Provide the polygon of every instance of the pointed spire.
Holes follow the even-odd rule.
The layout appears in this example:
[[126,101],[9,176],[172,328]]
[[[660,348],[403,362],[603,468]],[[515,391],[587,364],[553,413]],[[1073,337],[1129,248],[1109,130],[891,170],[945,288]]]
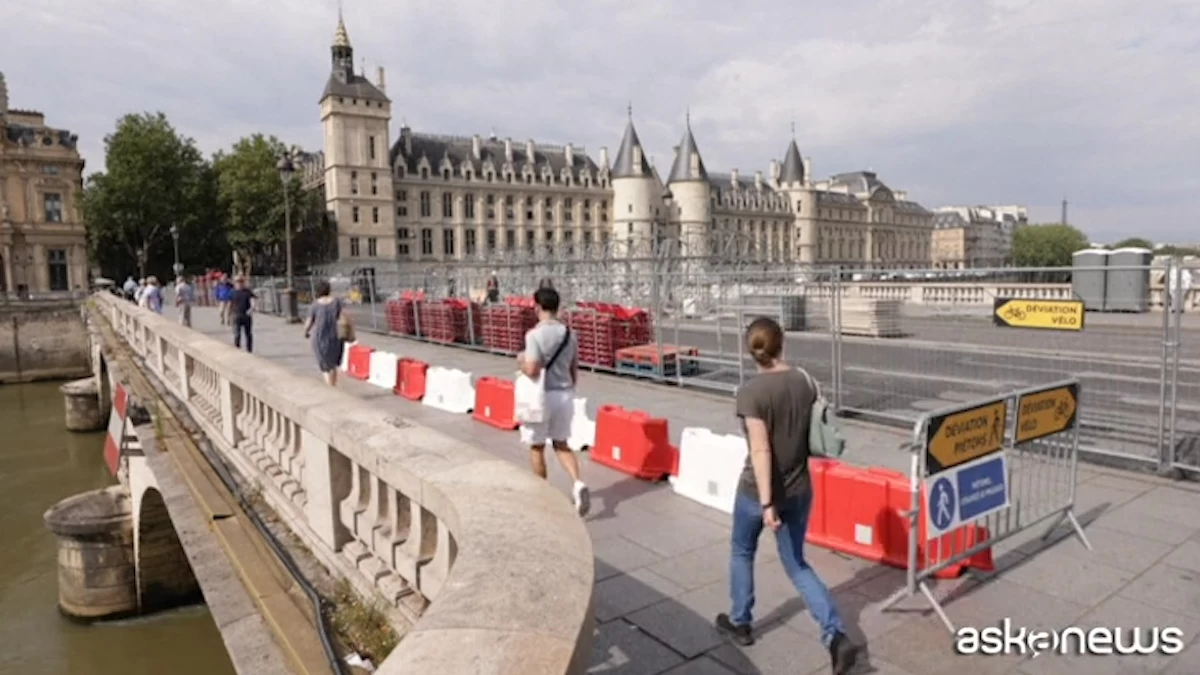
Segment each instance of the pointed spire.
[[629,117],[622,141],[616,156],[611,172],[611,178],[617,178],[651,176],[652,170],[633,124],[632,115],[632,105],[630,104],[628,111]]
[[[793,137],[788,146],[778,180],[780,184],[801,183],[805,180],[803,161],[800,154],[795,138]],[[793,135],[794,133],[794,123],[793,125]]]
[[334,47],[343,47],[348,48],[351,46],[347,31],[344,23],[342,5],[339,0],[338,7],[338,21],[332,45]]
[[687,115],[686,129],[677,151],[674,163],[668,178],[668,184],[687,181],[708,181],[708,176],[690,126],[690,110]]

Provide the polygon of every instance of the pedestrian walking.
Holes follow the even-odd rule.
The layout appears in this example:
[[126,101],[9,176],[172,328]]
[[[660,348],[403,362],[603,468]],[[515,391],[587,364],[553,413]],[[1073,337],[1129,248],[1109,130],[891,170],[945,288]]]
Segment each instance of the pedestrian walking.
[[158,282],[157,277],[152,275],[146,279],[146,286],[143,292],[142,300],[144,307],[158,314],[162,313],[163,298],[162,295],[162,289]]
[[741,645],[753,645],[752,612],[754,601],[754,561],[759,538],[764,526],[773,531],[781,564],[820,629],[821,641],[829,649],[834,675],[846,675],[857,661],[858,648],[850,643],[831,593],[804,557],[804,544],[813,496],[808,469],[811,410],[819,395],[814,380],[804,371],[790,366],[783,361],[783,331],[775,320],[760,317],[749,325],[745,339],[759,373],[737,391],[736,408],[750,449],[737,489],[733,513],[730,574],[732,612],[716,616],[716,628]]
[[500,299],[499,281],[495,272],[493,272],[489,278],[486,285],[486,298],[487,302],[492,304],[499,303]]
[[215,298],[218,304],[221,322],[222,325],[232,325],[231,316],[231,303],[234,287],[227,277],[222,276],[218,282],[214,290]]
[[175,304],[180,326],[191,327],[192,308],[195,301],[194,289],[190,283],[188,277],[180,276],[176,282],[175,291]]
[[134,303],[140,307],[146,307],[144,300],[144,295],[146,288],[147,278],[139,278],[134,294]]
[[315,287],[316,298],[310,306],[309,315],[304,329],[306,339],[311,339],[311,344],[320,371],[327,385],[336,387],[339,368],[346,342],[353,340],[353,327],[348,315],[343,313],[342,301],[331,296],[331,284],[327,281],[319,281]]
[[233,328],[235,348],[241,348],[243,335],[245,339],[245,348],[247,352],[253,353],[253,334],[252,315],[256,306],[257,297],[255,293],[247,287],[245,277],[240,275],[235,280],[234,288],[227,302]]
[[532,468],[535,474],[544,479],[548,476],[544,451],[546,442],[550,441],[559,462],[572,480],[572,496],[575,507],[580,516],[586,516],[590,508],[590,491],[582,480],[578,460],[568,445],[573,420],[575,391],[578,381],[578,345],[575,335],[557,319],[560,302],[559,294],[552,289],[541,289],[533,294],[540,322],[526,334],[524,351],[517,355],[521,374],[540,385],[545,394],[539,422],[522,422],[520,429],[521,442],[529,447]]
[[127,278],[123,285],[124,298],[130,302],[136,302],[136,295],[138,287],[138,284],[130,274]]

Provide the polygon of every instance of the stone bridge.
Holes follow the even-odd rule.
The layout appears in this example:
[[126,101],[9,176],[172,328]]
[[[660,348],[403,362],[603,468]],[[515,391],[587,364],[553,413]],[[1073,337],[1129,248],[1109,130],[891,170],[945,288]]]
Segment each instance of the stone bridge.
[[[259,491],[263,500],[332,575],[345,579],[365,598],[383,599],[404,638],[377,673],[582,673],[591,657],[593,564],[591,541],[584,526],[556,490],[516,467],[414,422],[388,417],[340,391],[315,386],[278,366],[234,349],[103,293],[93,299],[92,320],[104,321],[170,395],[183,406],[223,459]],[[195,592],[197,585],[168,512],[169,489],[164,490],[147,451],[129,453],[127,478],[133,509],[139,589],[148,609]],[[95,340],[92,363],[100,378],[103,401],[113,380],[111,351]]]

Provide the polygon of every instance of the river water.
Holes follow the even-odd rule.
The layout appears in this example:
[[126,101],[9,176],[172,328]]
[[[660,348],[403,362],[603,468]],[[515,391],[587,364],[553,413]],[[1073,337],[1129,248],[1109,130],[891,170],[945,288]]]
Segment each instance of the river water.
[[113,484],[101,457],[105,433],[75,434],[64,429],[64,404],[57,383],[0,386],[0,675],[230,675],[234,673],[218,631],[206,608],[199,606],[129,621],[78,625],[62,617],[57,608],[56,541],[43,524],[42,513],[63,497]]

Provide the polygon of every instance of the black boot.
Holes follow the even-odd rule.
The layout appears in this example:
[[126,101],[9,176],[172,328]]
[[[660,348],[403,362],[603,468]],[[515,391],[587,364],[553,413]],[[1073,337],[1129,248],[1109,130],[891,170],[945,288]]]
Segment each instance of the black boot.
[[834,634],[829,646],[832,668],[834,675],[846,675],[851,672],[857,662],[858,650],[843,633],[839,632]]
[[718,630],[738,644],[744,646],[751,646],[754,642],[750,624],[734,624],[727,614],[721,613],[716,618],[715,625]]

